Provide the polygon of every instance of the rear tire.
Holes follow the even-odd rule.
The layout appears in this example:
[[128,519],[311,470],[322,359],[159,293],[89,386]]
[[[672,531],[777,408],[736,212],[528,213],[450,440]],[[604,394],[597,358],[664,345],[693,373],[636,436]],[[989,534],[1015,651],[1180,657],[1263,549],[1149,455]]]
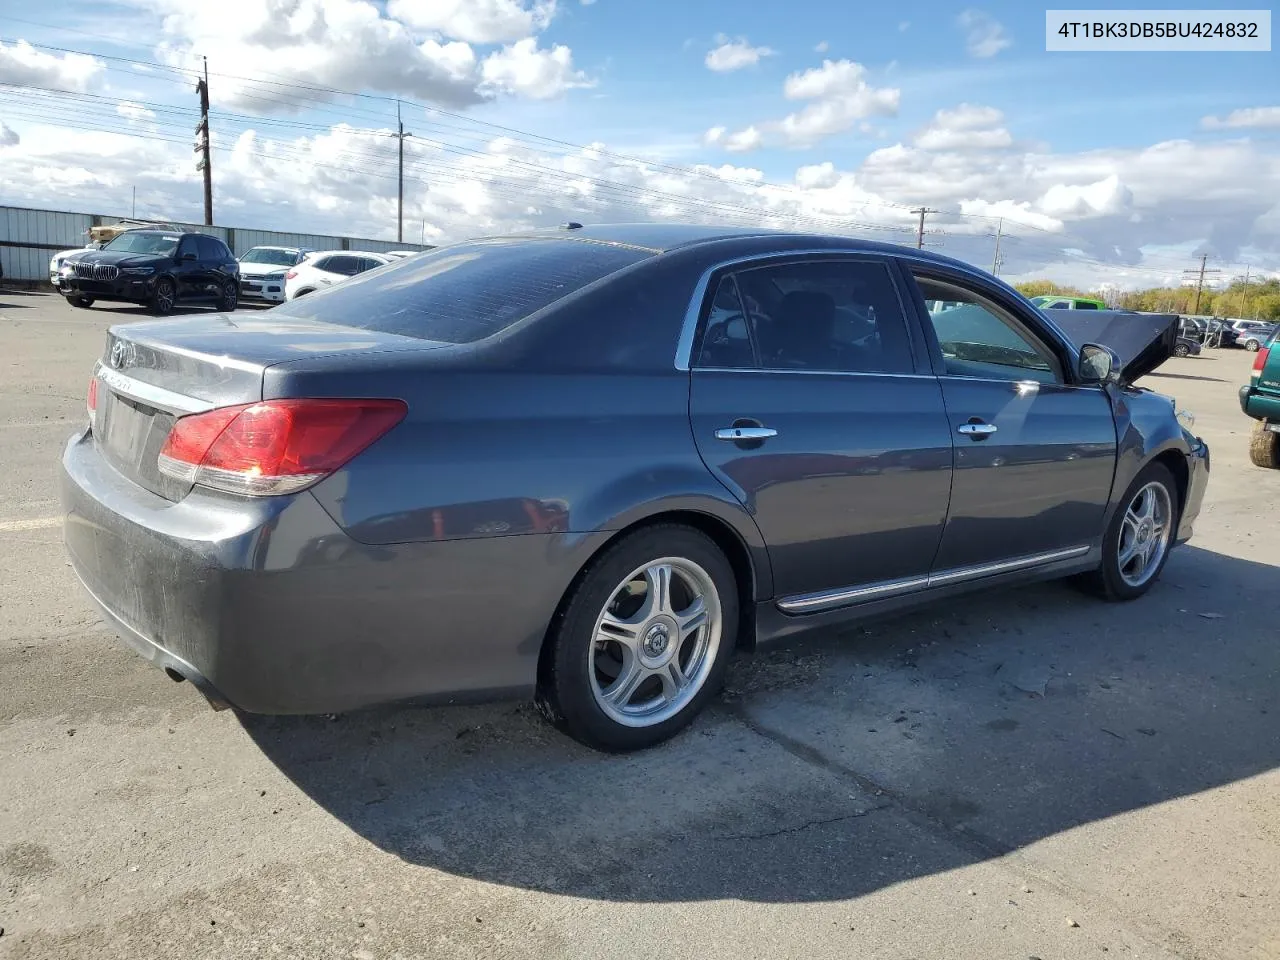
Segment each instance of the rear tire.
[[1280,434],[1268,429],[1266,423],[1259,421],[1255,426],[1250,438],[1249,454],[1251,462],[1256,466],[1271,469],[1280,469]]
[[1179,342],[1174,348],[1173,353],[1175,357],[1185,358],[1189,355],[1190,351],[1188,346]]
[[733,569],[722,551],[705,534],[683,525],[665,524],[637,531],[609,547],[583,571],[552,624],[542,662],[537,702],[544,716],[575,739],[591,747],[610,752],[626,752],[655,746],[678,733],[720,692],[736,641],[739,618],[739,598]]
[[93,297],[79,296],[70,296],[65,298],[71,306],[82,309],[87,309],[92,307],[95,301]]
[[[1166,563],[1175,538],[1180,515],[1178,487],[1170,470],[1160,463],[1151,463],[1141,471],[1128,488],[1103,537],[1102,546],[1103,559],[1098,569],[1085,577],[1085,584],[1106,601],[1126,602],[1143,596],[1158,579]],[[1149,515],[1145,509],[1148,503],[1153,508]]]
[[155,315],[163,316],[171,313],[176,303],[176,286],[171,278],[166,276],[158,279],[149,304],[151,310]]

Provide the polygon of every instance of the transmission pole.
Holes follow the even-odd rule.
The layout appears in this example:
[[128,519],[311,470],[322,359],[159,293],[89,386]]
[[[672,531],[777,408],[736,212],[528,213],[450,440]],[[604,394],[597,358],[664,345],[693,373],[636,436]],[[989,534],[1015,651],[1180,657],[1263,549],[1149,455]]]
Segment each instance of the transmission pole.
[[995,276],[999,276],[999,270],[1002,260],[1000,250],[1002,234],[1002,227],[1003,219],[998,217],[998,225],[995,237],[995,246],[991,273]]
[[1222,272],[1218,269],[1206,269],[1208,255],[1206,254],[1201,256],[1201,263],[1199,269],[1188,269],[1183,271],[1183,275],[1197,275],[1195,302],[1192,313],[1198,316],[1200,305],[1204,282],[1206,274],[1217,274]]
[[197,137],[195,150],[203,155],[197,162],[197,169],[203,171],[204,207],[204,221],[206,225],[213,225],[213,205],[209,119],[209,95],[207,58],[202,57],[204,64],[204,78],[198,81],[196,90],[200,97],[201,119],[196,128]]
[[397,100],[398,146],[398,217],[397,242],[403,243],[403,209],[404,187],[404,143],[406,136],[411,138],[412,134],[405,131],[401,118],[401,105]]
[[922,207],[913,209],[909,212],[919,215],[919,220],[917,234],[917,247],[918,249],[923,247],[924,226],[926,214],[935,213],[939,211],[923,206]]

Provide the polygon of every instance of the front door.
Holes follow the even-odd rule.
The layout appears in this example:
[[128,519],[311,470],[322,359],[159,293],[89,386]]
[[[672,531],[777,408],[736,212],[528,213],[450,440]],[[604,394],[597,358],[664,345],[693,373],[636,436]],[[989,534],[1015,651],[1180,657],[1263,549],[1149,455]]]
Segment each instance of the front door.
[[202,262],[197,235],[187,234],[182,236],[177,249],[175,266],[174,270],[178,296],[182,300],[189,300],[201,297],[206,283],[205,271]]
[[769,548],[778,603],[790,613],[812,612],[919,586],[937,550],[946,514],[951,475],[951,441],[941,391],[920,343],[914,344],[891,265],[878,258],[809,257],[737,267],[715,279],[691,365],[691,426],[703,461],[753,515]]
[[1114,472],[1117,442],[1110,400],[1100,386],[1076,385],[1070,347],[1036,316],[993,284],[939,267],[910,266],[918,291],[917,307],[928,320],[926,334],[937,339],[931,346],[940,377],[955,447],[954,474],[949,515],[934,567],[935,578],[978,566],[1035,560],[1049,562],[1082,553],[1100,534]]

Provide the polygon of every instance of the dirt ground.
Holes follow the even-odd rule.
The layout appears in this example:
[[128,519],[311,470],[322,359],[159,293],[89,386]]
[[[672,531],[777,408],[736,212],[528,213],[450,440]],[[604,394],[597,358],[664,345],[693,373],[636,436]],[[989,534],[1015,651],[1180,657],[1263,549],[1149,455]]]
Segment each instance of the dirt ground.
[[84,415],[84,385],[107,326],[130,312],[73,311],[57,297],[0,293],[0,871],[0,958],[396,958],[513,957],[1010,958],[1141,957],[1255,960],[1280,958],[1280,575],[1280,474],[1251,467],[1236,394],[1253,357],[1231,350],[1170,362],[1145,384],[1179,398],[1212,448],[1213,475],[1194,541],[1174,552],[1161,583],[1141,602],[1107,606],[1058,583],[981,595],[738,662],[724,698],[676,742],[638,756],[608,757],[586,751],[542,724],[528,706],[384,710],[330,719],[255,719],[210,711],[189,684],[173,684],[104,629],[63,558],[53,473],[63,442]]

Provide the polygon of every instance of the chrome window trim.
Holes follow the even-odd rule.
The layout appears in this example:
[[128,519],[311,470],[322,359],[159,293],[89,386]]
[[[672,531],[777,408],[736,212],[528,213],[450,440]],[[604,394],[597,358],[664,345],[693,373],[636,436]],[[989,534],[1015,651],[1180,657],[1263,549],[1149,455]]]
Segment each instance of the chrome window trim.
[[105,367],[99,361],[95,363],[93,375],[110,389],[113,393],[173,414],[182,415],[205,412],[216,407],[213,403],[184,395],[141,381]]
[[[851,256],[889,260],[910,261],[968,276],[988,284],[994,283],[999,288],[999,281],[977,269],[958,263],[943,262],[906,251],[883,251],[852,247],[828,247],[769,251],[727,259],[710,266],[700,275],[687,308],[676,350],[674,367],[677,371],[688,372],[691,368],[691,352],[706,295],[712,278],[719,271],[744,264],[770,260],[820,255]],[[1031,305],[1032,310],[1041,323],[1065,345],[1072,346],[1072,341],[1044,312]]]
[[785,613],[818,613],[864,602],[982,578],[998,574],[1025,569],[1083,556],[1092,549],[1088,544],[995,562],[962,567],[918,577],[869,584],[783,598],[775,605]]

